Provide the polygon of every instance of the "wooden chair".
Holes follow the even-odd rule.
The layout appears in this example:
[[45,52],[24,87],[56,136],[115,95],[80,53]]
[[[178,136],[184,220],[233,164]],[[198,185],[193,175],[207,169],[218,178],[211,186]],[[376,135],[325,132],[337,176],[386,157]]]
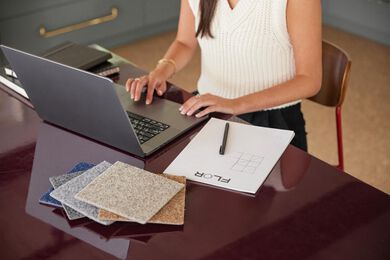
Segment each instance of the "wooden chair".
[[320,104],[331,107],[335,107],[337,140],[338,146],[338,163],[337,167],[344,171],[343,143],[342,132],[342,119],[341,110],[345,97],[351,66],[351,60],[348,54],[338,46],[327,41],[323,40],[322,45],[322,61],[323,67],[322,84],[321,89],[318,94],[308,99]]

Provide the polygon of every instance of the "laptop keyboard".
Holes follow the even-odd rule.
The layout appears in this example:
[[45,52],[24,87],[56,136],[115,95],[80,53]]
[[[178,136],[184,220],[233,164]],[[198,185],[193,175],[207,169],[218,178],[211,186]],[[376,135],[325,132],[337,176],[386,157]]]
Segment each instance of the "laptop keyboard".
[[152,119],[148,118],[126,111],[133,127],[139,140],[141,144],[144,143],[153,137],[164,131],[169,128],[169,125],[156,121]]

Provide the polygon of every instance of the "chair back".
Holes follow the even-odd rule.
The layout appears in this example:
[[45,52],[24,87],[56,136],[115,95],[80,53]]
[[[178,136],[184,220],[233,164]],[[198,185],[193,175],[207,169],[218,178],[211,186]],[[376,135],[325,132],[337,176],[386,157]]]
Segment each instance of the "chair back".
[[321,90],[314,96],[309,99],[317,103],[327,106],[335,107],[336,106],[341,106],[344,100],[345,95],[348,81],[351,64],[351,60],[348,54],[343,50],[339,47],[327,41],[323,40],[322,43],[322,63],[323,69]]

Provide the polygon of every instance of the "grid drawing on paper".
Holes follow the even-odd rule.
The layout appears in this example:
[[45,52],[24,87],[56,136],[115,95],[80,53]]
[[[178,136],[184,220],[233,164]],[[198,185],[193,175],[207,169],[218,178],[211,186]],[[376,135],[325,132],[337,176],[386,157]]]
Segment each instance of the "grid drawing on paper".
[[250,174],[254,174],[256,170],[261,164],[264,158],[263,156],[241,152],[235,152],[235,153],[231,155],[232,161],[233,163],[230,169],[237,172],[245,173]]

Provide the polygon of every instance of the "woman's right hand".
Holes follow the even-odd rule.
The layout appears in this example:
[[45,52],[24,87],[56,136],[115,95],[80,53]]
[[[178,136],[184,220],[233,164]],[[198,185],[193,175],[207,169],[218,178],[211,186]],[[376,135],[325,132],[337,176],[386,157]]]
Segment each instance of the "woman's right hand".
[[166,82],[167,80],[174,72],[170,66],[166,66],[160,65],[162,66],[157,66],[154,70],[147,75],[142,76],[138,78],[129,78],[126,83],[126,89],[130,94],[131,99],[135,101],[139,101],[143,90],[147,86],[146,104],[150,104],[153,99],[153,94],[155,90],[159,96],[163,95],[165,92],[167,87]]

